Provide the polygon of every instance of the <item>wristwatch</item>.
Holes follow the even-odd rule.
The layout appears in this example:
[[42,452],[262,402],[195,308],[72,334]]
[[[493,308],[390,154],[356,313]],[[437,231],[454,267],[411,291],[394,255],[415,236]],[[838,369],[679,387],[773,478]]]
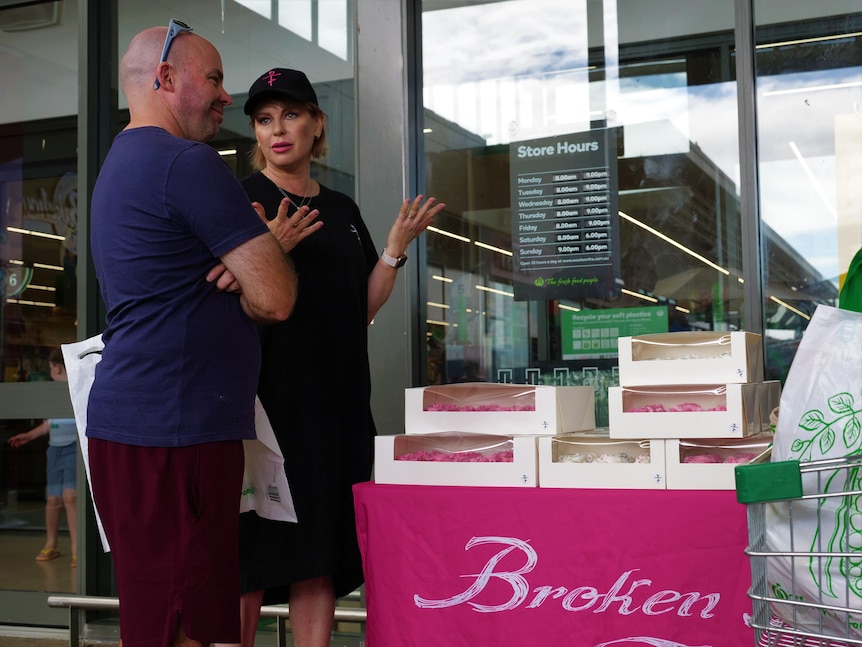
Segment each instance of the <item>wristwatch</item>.
[[392,256],[387,253],[385,247],[382,252],[380,257],[382,261],[391,267],[396,268],[396,269],[402,267],[406,262],[408,257],[403,254],[397,258]]

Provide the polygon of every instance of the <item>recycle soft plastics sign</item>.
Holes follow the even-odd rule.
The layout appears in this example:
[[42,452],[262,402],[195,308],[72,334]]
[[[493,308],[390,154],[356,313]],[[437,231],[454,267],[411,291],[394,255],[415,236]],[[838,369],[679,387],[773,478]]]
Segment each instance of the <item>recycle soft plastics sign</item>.
[[629,308],[584,310],[579,312],[561,311],[561,347],[563,359],[600,359],[618,357],[618,338],[668,331],[668,307],[663,305],[656,306]]

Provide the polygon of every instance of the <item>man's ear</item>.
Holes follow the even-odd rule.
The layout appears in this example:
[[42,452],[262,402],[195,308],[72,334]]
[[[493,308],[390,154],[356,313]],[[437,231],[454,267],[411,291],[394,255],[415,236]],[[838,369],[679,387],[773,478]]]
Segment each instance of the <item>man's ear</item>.
[[174,91],[173,72],[173,68],[171,64],[165,61],[159,63],[156,72],[156,78],[159,84],[159,87],[170,91]]

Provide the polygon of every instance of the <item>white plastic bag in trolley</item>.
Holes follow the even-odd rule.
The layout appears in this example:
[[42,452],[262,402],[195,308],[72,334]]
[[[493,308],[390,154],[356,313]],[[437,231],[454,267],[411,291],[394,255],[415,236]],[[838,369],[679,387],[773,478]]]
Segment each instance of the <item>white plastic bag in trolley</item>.
[[[809,608],[780,604],[774,605],[774,613],[797,629],[824,632],[831,636],[862,638],[862,524],[862,495],[847,495],[824,499],[794,500],[791,507],[782,502],[768,505],[766,511],[766,538],[769,549],[779,552],[803,552],[803,557],[769,557],[767,575],[770,592],[775,597],[797,599],[815,605]],[[816,310],[798,348],[782,391],[772,457],[773,461],[799,460],[805,462],[862,454],[862,314],[821,305]],[[804,494],[858,492],[862,486],[862,474],[855,468],[821,472],[819,485],[815,473],[802,476]],[[859,559],[818,558],[808,553],[858,550]],[[860,611],[848,617],[847,613],[822,610],[829,606],[845,607]]]
[[[276,521],[296,522],[297,518],[284,467],[284,460],[268,418],[258,398],[255,398],[255,418],[256,440],[243,441],[245,460],[242,490],[240,500],[240,512],[255,511],[259,516]],[[88,401],[90,390],[95,378],[95,367],[101,359],[101,353],[104,346],[101,334],[89,339],[61,346],[67,373],[70,396],[73,407],[85,470],[92,500],[88,444],[86,434]],[[94,501],[94,511],[104,551],[110,553],[110,547],[96,506]]]

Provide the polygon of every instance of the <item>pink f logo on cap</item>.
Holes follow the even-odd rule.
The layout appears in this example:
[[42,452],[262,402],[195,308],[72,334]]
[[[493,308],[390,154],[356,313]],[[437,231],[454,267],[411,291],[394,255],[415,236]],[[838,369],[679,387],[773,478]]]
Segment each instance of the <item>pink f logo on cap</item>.
[[272,88],[277,78],[282,75],[274,70],[270,70],[265,76],[268,76],[268,84]]

